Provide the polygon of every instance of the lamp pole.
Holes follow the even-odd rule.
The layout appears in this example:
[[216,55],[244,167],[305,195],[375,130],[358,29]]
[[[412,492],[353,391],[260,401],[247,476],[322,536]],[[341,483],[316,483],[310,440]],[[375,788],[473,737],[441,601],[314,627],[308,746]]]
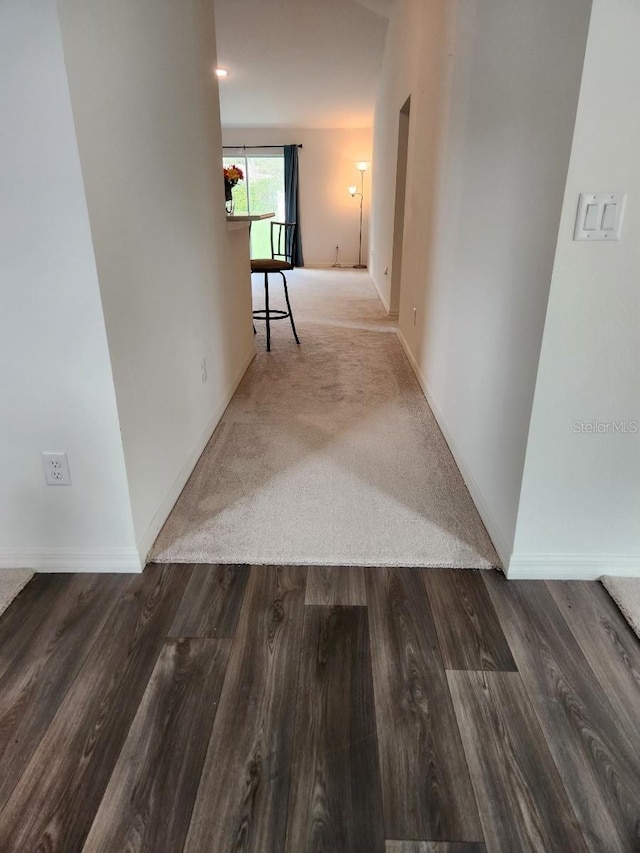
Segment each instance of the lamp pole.
[[362,264],[362,234],[363,212],[364,186],[364,173],[369,167],[369,162],[364,161],[356,162],[356,168],[360,171],[361,177],[361,189],[359,193],[355,191],[355,187],[350,188],[351,195],[354,197],[359,194],[360,198],[359,229],[359,249],[358,264],[353,266],[356,269],[366,269],[366,265]]
[[[358,264],[353,267],[356,269],[363,269],[367,266],[362,264],[361,250],[362,248],[362,233],[363,211],[363,193],[362,191],[358,194],[360,197],[359,229],[359,251]],[[363,183],[363,179],[364,173],[362,173],[362,185]]]

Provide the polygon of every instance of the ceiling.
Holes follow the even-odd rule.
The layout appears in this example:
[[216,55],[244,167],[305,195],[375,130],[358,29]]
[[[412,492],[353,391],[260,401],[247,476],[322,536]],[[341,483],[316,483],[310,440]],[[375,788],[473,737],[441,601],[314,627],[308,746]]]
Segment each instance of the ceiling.
[[220,81],[222,127],[294,127],[327,128],[366,127],[372,124],[377,82],[393,0],[215,0],[218,65],[228,70],[228,77]]

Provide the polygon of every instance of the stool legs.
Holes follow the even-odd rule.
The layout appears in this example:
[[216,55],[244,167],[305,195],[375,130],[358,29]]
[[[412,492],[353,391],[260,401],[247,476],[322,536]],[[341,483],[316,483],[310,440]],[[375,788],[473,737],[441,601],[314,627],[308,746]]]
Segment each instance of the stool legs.
[[296,330],[289,300],[288,292],[287,283],[285,275],[281,271],[282,278],[283,278],[285,298],[293,333],[297,344],[299,345],[300,343]]
[[[286,277],[281,270],[274,270],[271,272],[278,272],[282,274],[287,311],[280,309],[275,309],[271,310],[270,305],[269,284],[268,271],[264,271],[265,305],[265,309],[257,309],[253,311],[253,315],[254,319],[264,319],[266,324],[266,349],[269,353],[271,349],[271,320],[289,318],[296,344],[301,345],[297,332],[291,308]],[[254,334],[256,334],[255,321],[253,327]]]
[[269,302],[269,294],[268,277],[268,273],[265,272],[264,276],[265,288],[265,307],[266,329],[267,351],[270,351],[270,325]]

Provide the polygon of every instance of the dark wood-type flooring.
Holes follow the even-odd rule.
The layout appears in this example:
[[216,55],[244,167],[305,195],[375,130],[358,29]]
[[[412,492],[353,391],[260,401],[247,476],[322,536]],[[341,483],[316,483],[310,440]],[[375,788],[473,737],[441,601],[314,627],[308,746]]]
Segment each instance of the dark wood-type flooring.
[[496,572],[448,570],[152,565],[141,575],[37,575],[0,618],[0,853],[522,853],[637,853],[640,849],[640,644],[599,583],[507,582]]

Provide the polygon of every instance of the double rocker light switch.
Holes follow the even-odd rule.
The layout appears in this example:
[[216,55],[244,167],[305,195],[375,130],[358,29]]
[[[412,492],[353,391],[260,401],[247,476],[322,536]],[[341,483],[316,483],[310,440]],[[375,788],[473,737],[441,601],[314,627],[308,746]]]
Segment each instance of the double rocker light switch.
[[620,236],[626,195],[622,193],[583,193],[580,197],[573,240],[619,240]]

